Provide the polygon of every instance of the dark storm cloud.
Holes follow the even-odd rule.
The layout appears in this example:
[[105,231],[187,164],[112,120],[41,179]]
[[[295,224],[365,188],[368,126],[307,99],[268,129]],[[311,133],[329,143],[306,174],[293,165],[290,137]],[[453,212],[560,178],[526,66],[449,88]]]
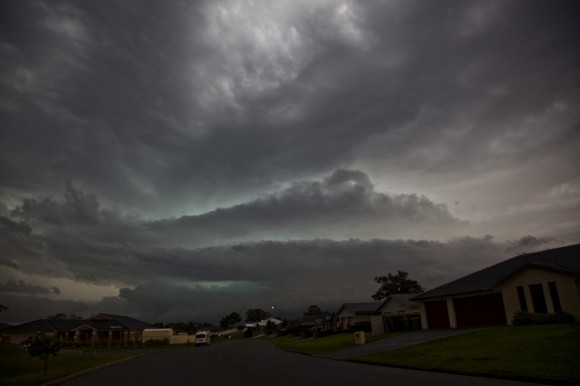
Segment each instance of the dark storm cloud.
[[[115,278],[131,282],[129,276],[142,278],[142,283],[121,289],[118,296],[106,298],[99,302],[85,303],[85,309],[98,312],[105,308],[108,312],[125,312],[131,310],[132,315],[153,321],[207,320],[214,322],[231,311],[244,312],[249,308],[267,308],[274,306],[282,310],[288,315],[298,315],[310,304],[319,304],[326,309],[335,310],[343,302],[369,301],[376,288],[373,277],[400,269],[407,271],[424,286],[430,288],[520,253],[548,247],[555,244],[538,244],[535,248],[511,249],[515,243],[496,243],[491,237],[479,238],[460,238],[447,242],[416,241],[356,240],[343,241],[321,240],[309,240],[286,242],[257,242],[195,250],[171,249],[148,251],[135,251],[131,261],[118,260],[118,273],[93,265],[91,269],[102,277],[117,276],[120,271],[126,276]],[[50,307],[58,307],[57,303],[50,302]]]
[[[580,234],[579,118],[579,7],[576,2],[514,1],[363,2],[303,1],[226,1],[190,2],[143,1],[135,2],[12,1],[0,3],[0,278],[13,315],[45,316],[56,313],[118,312],[154,321],[218,318],[240,308],[276,306],[294,312],[316,302],[330,310],[340,302],[370,300],[376,275],[403,268],[428,288],[518,253],[576,242]],[[97,302],[55,302],[54,278],[64,300],[75,286],[114,286],[120,293]],[[24,293],[12,294],[7,287],[39,291],[15,311]]]
[[4,284],[0,284],[0,293],[12,293],[35,294],[50,294],[48,293],[56,294],[60,294],[60,289],[57,287],[46,288],[41,286],[25,282],[21,280],[17,281],[13,280],[9,280]]
[[[446,242],[424,241],[352,240],[342,241],[323,239],[284,241],[257,241],[202,248],[185,248],[156,245],[161,236],[135,244],[128,241],[140,226],[146,228],[144,220],[132,219],[130,224],[126,218],[102,208],[94,195],[86,194],[67,185],[65,199],[61,201],[47,197],[37,200],[31,198],[13,212],[18,217],[23,217],[37,228],[5,218],[4,251],[19,251],[20,254],[2,253],[2,262],[21,274],[48,275],[52,278],[68,278],[78,282],[90,282],[101,285],[115,284],[121,287],[118,296],[84,304],[90,310],[106,307],[109,312],[130,309],[135,314],[151,320],[172,320],[204,318],[216,321],[222,313],[243,307],[265,307],[270,304],[286,309],[288,313],[297,313],[307,303],[319,303],[328,308],[336,307],[340,301],[367,301],[375,285],[372,280],[374,276],[399,269],[407,270],[425,286],[431,287],[520,252],[540,249],[559,244],[557,240],[543,240],[529,236],[510,243],[495,243],[491,236],[480,238],[459,238]],[[283,202],[293,197],[296,211],[306,214],[304,196],[319,200],[327,196],[338,195],[329,201],[327,212],[320,212],[315,215],[332,217],[333,200],[337,199],[351,216],[361,216],[361,207],[349,211],[348,203],[368,202],[369,195],[375,200],[390,202],[388,197],[376,192],[367,176],[358,171],[340,170],[320,181],[298,184],[277,198]],[[3,294],[25,291],[40,294],[59,294],[57,290],[12,279],[0,288]],[[403,206],[392,212],[398,216],[407,215],[413,222],[419,208],[430,216],[433,210],[439,215],[448,213],[433,209],[431,201],[422,206]],[[348,221],[340,216],[333,216],[334,221]],[[353,199],[360,194],[368,200]],[[347,194],[348,200],[341,199],[341,194]],[[296,189],[302,194],[289,194]],[[267,219],[263,227],[271,226]],[[313,207],[325,206],[318,203]],[[260,212],[256,209],[247,213]]]
[[[505,166],[545,147],[547,141],[535,138],[540,126],[505,136],[506,124],[516,126],[529,111],[542,111],[555,103],[572,108],[577,100],[568,90],[574,87],[578,50],[573,49],[579,28],[571,21],[577,6],[567,2],[556,6],[543,3],[495,2],[440,2],[431,5],[400,2],[353,4],[337,11],[331,2],[312,5],[320,12],[290,12],[291,3],[266,8],[248,4],[195,3],[159,2],[97,4],[60,1],[48,3],[26,2],[6,3],[1,37],[3,84],[1,111],[4,124],[3,172],[6,188],[54,192],[67,177],[112,201],[159,214],[161,210],[184,211],[180,203],[205,208],[222,200],[232,202],[284,182],[348,165],[368,151],[408,169],[420,163],[423,173],[471,173]],[[578,142],[577,131],[565,123],[552,147]],[[378,135],[380,148],[357,149]],[[570,110],[558,118],[562,121],[578,115]],[[570,161],[577,160],[571,149],[563,151]],[[505,147],[490,149],[500,139]],[[227,17],[240,19],[232,24]],[[261,35],[270,28],[274,33]]]
[[91,305],[84,302],[64,300],[58,300],[48,299],[44,297],[36,296],[30,296],[24,297],[20,294],[12,294],[2,293],[3,304],[10,304],[9,311],[2,315],[3,322],[10,324],[18,324],[38,319],[43,319],[60,312],[69,315],[77,315],[90,316],[91,312],[96,313],[100,311],[93,311]]
[[[147,228],[162,234],[165,240],[176,242],[182,245],[210,245],[226,241],[230,242],[257,238],[278,239],[320,237],[345,238],[354,237],[370,238],[381,237],[391,238],[408,237],[416,237],[426,233],[435,234],[438,230],[445,231],[467,225],[452,216],[445,205],[434,203],[426,197],[414,195],[390,195],[376,191],[368,176],[361,171],[340,169],[320,181],[297,182],[281,192],[247,203],[228,208],[220,209],[198,216],[184,216],[176,220],[165,220],[148,224]],[[405,234],[400,232],[401,227],[405,229]]]
[[[70,183],[66,184],[64,198],[59,200],[48,196],[26,199],[11,212],[15,219],[2,218],[4,236],[1,242],[6,252],[0,263],[29,272],[51,272],[56,275],[62,263],[69,274],[80,280],[108,282],[115,279],[132,281],[151,280],[159,269],[172,271],[171,266],[188,259],[189,251],[179,247],[196,248],[252,240],[276,239],[280,240],[314,238],[402,237],[399,227],[412,227],[417,234],[452,229],[468,225],[450,215],[445,205],[435,204],[427,198],[413,195],[390,195],[376,191],[368,176],[360,171],[341,169],[319,181],[297,182],[281,192],[241,205],[220,209],[201,215],[152,222],[102,207],[96,195],[85,193],[73,187]],[[181,272],[194,277],[199,259],[194,259],[193,267]],[[131,265],[136,265],[131,271],[143,269],[143,273],[132,277],[125,274]]]

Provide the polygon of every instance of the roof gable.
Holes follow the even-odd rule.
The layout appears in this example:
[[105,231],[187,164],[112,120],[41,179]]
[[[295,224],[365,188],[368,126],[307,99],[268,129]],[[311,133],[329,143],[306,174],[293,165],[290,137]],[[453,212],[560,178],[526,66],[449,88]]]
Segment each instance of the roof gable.
[[421,300],[430,298],[455,294],[475,292],[490,290],[521,269],[527,266],[534,266],[546,269],[554,270],[576,276],[580,276],[580,244],[574,245],[521,255],[517,256],[455,280],[416,296],[411,299],[416,300]]

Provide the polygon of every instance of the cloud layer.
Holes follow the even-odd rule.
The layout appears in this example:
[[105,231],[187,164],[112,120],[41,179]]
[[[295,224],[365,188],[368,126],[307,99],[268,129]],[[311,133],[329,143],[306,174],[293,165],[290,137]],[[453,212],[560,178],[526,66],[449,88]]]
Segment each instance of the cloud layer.
[[[34,308],[79,314],[111,310],[145,316],[152,321],[176,318],[215,318],[250,299],[292,310],[318,302],[330,306],[345,300],[369,300],[373,276],[404,268],[428,287],[524,250],[574,243],[580,241],[580,108],[578,62],[579,6],[576,2],[443,0],[433,3],[397,0],[367,2],[320,0],[166,2],[160,0],[91,2],[25,0],[0,4],[0,291],[14,321],[23,321],[41,313]],[[172,298],[189,305],[180,315]]]
[[[102,207],[95,195],[83,193],[68,183],[63,199],[47,197],[29,198],[12,211],[13,220],[2,216],[1,260],[0,290],[14,305],[13,318],[30,314],[41,318],[56,306],[71,314],[99,312],[99,308],[137,315],[148,320],[162,321],[202,318],[213,321],[229,309],[242,313],[245,309],[275,307],[290,316],[299,315],[305,303],[321,304],[330,309],[338,307],[341,302],[369,300],[376,286],[372,278],[382,273],[405,269],[425,286],[431,287],[523,251],[527,252],[561,244],[562,240],[525,237],[513,242],[495,242],[491,235],[482,238],[462,237],[443,242],[437,241],[370,238],[328,238],[328,234],[336,231],[357,234],[362,226],[366,235],[401,226],[422,229],[470,226],[450,215],[445,206],[435,204],[425,197],[389,195],[375,191],[367,176],[358,171],[341,169],[320,181],[298,183],[279,194],[239,206],[222,209],[202,215],[151,221],[116,212]],[[91,300],[78,295],[83,290],[102,294]],[[50,300],[41,307],[39,296]]]

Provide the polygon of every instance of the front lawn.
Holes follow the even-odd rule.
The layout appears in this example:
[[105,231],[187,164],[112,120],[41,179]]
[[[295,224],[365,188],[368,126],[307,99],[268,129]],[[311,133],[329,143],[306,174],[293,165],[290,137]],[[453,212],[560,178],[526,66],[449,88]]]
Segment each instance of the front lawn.
[[48,376],[44,375],[43,368],[44,362],[37,358],[29,359],[28,354],[22,347],[18,347],[0,346],[0,385],[6,386],[11,385],[25,386],[30,385],[40,385],[48,382],[71,374],[125,358],[136,355],[136,352],[126,351],[116,351],[96,350],[85,351],[75,350],[73,351],[61,350],[56,357],[49,358],[48,363]]
[[576,324],[559,325],[504,327],[489,328],[462,335],[391,351],[363,356],[354,360],[370,363],[418,368],[423,369],[500,374],[512,374],[557,379],[580,380],[580,325]]

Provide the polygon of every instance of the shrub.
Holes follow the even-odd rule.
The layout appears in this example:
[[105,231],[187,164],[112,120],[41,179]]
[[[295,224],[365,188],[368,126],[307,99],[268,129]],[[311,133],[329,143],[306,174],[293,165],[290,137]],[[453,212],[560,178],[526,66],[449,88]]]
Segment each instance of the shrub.
[[253,333],[251,329],[249,328],[247,328],[244,333],[244,337],[246,338],[250,338],[253,337]]
[[512,324],[516,326],[525,325],[531,325],[532,323],[532,314],[526,311],[521,310],[523,311],[517,311],[514,315],[512,322]]
[[575,319],[574,315],[564,311],[559,311],[554,314],[555,319],[555,323],[561,324],[568,323],[574,323]]
[[571,314],[564,311],[559,311],[555,313],[550,314],[538,313],[532,313],[525,311],[516,312],[512,321],[512,324],[517,326],[528,325],[560,324],[567,323],[572,323],[575,321],[575,317]]

